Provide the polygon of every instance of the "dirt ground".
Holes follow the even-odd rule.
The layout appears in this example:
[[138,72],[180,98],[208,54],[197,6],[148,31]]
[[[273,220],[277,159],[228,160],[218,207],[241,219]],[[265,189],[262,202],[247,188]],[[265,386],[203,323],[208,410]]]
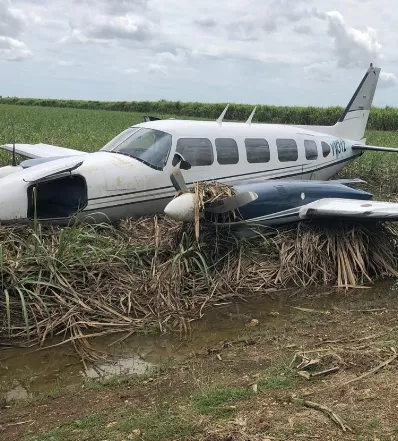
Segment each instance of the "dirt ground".
[[352,298],[346,293],[343,299],[328,309],[294,307],[281,318],[283,325],[277,327],[257,322],[255,315],[248,317],[245,329],[238,338],[197,350],[182,362],[163,367],[151,376],[124,378],[99,384],[87,383],[84,387],[65,389],[57,395],[3,407],[0,414],[0,440],[5,441],[27,440],[126,441],[131,439],[144,440],[253,441],[280,440],[398,440],[398,379],[397,375],[398,327],[398,296],[378,294],[370,300],[362,300],[359,294]]

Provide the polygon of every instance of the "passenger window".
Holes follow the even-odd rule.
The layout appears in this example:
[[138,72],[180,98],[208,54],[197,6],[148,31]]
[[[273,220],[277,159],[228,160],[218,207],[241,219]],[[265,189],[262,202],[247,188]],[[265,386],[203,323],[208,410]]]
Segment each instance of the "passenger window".
[[214,159],[213,150],[212,144],[209,139],[205,138],[180,138],[177,142],[176,152],[180,153],[184,158],[187,161],[193,166],[207,166],[212,164]]
[[264,163],[270,161],[270,151],[268,142],[264,139],[260,138],[249,138],[245,140],[247,160],[250,163]]
[[298,157],[298,152],[297,145],[294,139],[277,139],[276,141],[278,154],[278,158],[280,162],[284,162],[297,161]]
[[331,150],[331,149],[330,145],[325,142],[322,141],[321,143],[323,155],[323,157],[327,157],[329,154]]
[[223,165],[230,164],[237,164],[239,161],[239,154],[237,144],[235,140],[230,138],[216,138],[215,141],[217,156],[218,163]]
[[309,160],[315,160],[318,158],[318,154],[317,145],[315,141],[311,140],[304,140],[305,151],[306,159]]

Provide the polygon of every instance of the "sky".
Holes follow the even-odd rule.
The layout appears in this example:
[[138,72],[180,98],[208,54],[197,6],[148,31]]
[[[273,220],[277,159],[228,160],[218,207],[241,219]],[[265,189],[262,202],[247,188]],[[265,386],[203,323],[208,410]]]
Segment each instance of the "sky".
[[371,63],[382,69],[374,104],[380,106],[398,106],[398,52],[395,45],[398,40],[398,8],[392,8],[392,0],[201,0],[196,2],[189,0],[0,0],[0,96],[102,100],[169,100],[284,105],[345,106]]

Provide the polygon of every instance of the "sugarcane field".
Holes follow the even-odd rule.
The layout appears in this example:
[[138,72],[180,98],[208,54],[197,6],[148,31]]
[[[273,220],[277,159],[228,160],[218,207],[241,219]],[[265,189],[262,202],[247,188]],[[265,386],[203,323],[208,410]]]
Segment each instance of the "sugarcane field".
[[398,103],[395,46],[397,13],[385,2],[282,0],[189,3],[178,0],[39,0],[0,0],[0,441],[275,441],[306,440],[398,441],[398,322]]

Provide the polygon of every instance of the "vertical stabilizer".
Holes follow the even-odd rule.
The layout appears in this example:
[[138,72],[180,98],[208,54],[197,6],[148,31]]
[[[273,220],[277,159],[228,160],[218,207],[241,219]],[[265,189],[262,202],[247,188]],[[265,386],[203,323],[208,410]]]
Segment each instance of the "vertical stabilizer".
[[299,126],[309,129],[329,134],[340,137],[358,141],[362,140],[364,137],[372,103],[379,77],[381,69],[375,67],[371,64],[348,104],[343,113],[335,125],[331,126]]
[[381,69],[379,68],[375,68],[371,65],[340,118],[335,126],[336,132],[339,136],[355,140],[361,140],[364,136],[370,112],[370,111]]

